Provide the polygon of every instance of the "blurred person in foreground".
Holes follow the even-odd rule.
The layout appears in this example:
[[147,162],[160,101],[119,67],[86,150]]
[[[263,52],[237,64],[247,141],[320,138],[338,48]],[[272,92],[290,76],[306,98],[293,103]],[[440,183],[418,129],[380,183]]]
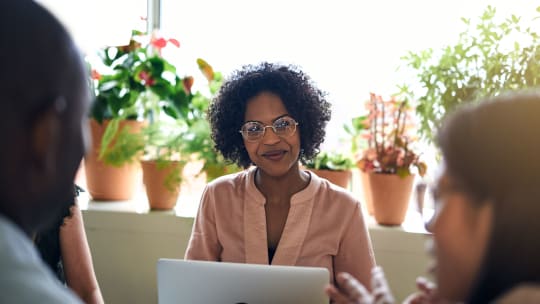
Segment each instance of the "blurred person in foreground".
[[3,113],[0,128],[3,142],[0,156],[0,303],[80,303],[79,298],[56,278],[43,262],[32,240],[32,234],[52,226],[55,220],[73,202],[73,180],[85,150],[86,115],[89,104],[89,95],[84,64],[81,57],[69,35],[59,21],[34,1],[24,0],[2,0],[0,4],[0,62],[2,67],[0,71],[0,102]]
[[[437,134],[437,142],[442,152],[443,159],[442,172],[433,191],[435,210],[433,217],[425,226],[433,235],[428,247],[435,261],[430,269],[436,280],[436,285],[423,278],[417,280],[419,292],[405,299],[407,303],[540,303],[540,244],[537,233],[540,228],[540,94],[536,92],[517,92],[486,100],[478,104],[464,106],[448,117]],[[384,275],[373,276],[369,293],[365,287],[345,272],[337,277],[339,288],[328,286],[326,292],[337,303],[394,303]]]

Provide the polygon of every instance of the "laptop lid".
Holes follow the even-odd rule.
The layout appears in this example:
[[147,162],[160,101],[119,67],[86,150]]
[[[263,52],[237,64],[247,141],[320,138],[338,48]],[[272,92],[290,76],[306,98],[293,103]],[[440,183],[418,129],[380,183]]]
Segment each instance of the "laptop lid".
[[314,267],[284,266],[200,261],[171,259],[160,259],[157,264],[158,304],[184,303],[195,304],[248,304],[293,303],[298,304],[307,303],[311,304],[324,303],[330,302],[324,292],[324,288],[329,282],[329,271],[325,268]]

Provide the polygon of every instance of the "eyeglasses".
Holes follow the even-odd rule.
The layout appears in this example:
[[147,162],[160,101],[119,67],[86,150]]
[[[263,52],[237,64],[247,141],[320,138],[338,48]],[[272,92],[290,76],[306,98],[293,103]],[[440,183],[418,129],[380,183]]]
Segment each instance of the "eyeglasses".
[[275,134],[281,137],[287,137],[291,136],[295,133],[298,123],[292,118],[288,116],[283,116],[273,121],[272,125],[268,125],[266,126],[260,122],[256,121],[249,121],[244,124],[241,128],[240,132],[245,140],[251,142],[256,142],[263,138],[265,134],[266,128],[272,128]]

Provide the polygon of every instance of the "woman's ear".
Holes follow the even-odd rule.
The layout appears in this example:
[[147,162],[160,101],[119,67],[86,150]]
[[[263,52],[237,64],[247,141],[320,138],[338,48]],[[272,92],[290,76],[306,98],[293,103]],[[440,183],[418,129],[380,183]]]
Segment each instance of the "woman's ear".
[[30,129],[31,141],[31,153],[33,161],[31,166],[34,171],[34,176],[43,178],[51,176],[56,169],[59,155],[58,153],[61,147],[59,147],[60,131],[61,122],[60,121],[59,112],[55,105],[51,105],[49,109],[38,114],[38,115],[34,120]]

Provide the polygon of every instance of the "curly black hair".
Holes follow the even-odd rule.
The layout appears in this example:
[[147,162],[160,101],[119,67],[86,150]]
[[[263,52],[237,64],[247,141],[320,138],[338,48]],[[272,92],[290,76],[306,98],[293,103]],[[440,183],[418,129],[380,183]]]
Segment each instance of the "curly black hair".
[[248,100],[264,92],[270,92],[280,97],[289,113],[299,124],[298,128],[300,133],[301,145],[300,160],[303,164],[317,155],[319,148],[325,137],[325,128],[331,117],[331,104],[325,99],[326,93],[317,88],[310,78],[297,67],[292,65],[280,65],[273,63],[264,62],[256,65],[246,65],[232,74],[221,87],[208,110],[208,117],[212,130],[212,138],[215,143],[215,149],[220,152],[225,158],[241,167],[248,168],[252,163],[244,146],[242,137],[239,131],[244,122],[244,117]]

